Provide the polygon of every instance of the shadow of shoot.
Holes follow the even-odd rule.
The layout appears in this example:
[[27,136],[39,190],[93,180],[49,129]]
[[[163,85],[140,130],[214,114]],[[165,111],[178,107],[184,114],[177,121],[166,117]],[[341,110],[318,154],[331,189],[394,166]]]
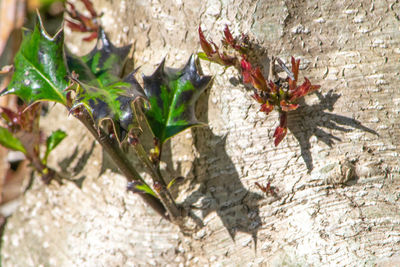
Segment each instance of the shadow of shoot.
[[314,105],[306,105],[302,99],[300,106],[297,110],[288,113],[288,128],[298,141],[301,149],[301,155],[309,172],[313,169],[313,164],[312,160],[310,139],[313,135],[320,141],[321,141],[330,147],[336,142],[341,141],[341,139],[328,132],[323,130],[323,128],[345,132],[350,132],[356,129],[373,134],[378,135],[376,131],[364,126],[358,121],[354,119],[340,115],[334,114],[326,111],[332,111],[335,104],[341,95],[333,93],[333,89],[324,95],[318,91],[315,92],[319,100],[319,103]]

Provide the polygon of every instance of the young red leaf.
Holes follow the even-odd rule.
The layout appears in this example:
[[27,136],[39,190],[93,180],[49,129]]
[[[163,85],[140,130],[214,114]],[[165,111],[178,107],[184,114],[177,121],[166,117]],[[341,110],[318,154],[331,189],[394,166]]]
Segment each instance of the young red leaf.
[[84,41],[89,42],[96,39],[98,37],[98,33],[96,32],[94,32],[92,33],[88,36],[82,39]]
[[255,88],[261,91],[267,91],[268,88],[264,76],[263,76],[259,67],[256,68],[251,71],[252,84]]
[[273,136],[275,138],[274,142],[275,146],[278,146],[279,144],[287,134],[287,113],[285,112],[281,112],[280,115],[280,124],[276,129]]
[[295,89],[292,93],[291,91],[290,100],[291,101],[292,101],[304,96],[310,91],[311,86],[311,82],[306,78],[304,78],[305,80],[303,84]]
[[257,92],[253,92],[255,93],[251,96],[259,103],[262,104],[265,102]]
[[261,107],[260,111],[266,113],[267,115],[272,111],[274,107],[273,105],[268,102],[270,101],[266,101],[265,103],[261,105]]
[[89,0],[82,0],[82,1],[86,8],[90,13],[92,17],[98,17],[98,16],[95,10],[94,11],[93,3]]
[[218,47],[213,43],[213,46],[214,44],[216,50],[216,54],[217,60],[215,60],[215,62],[225,66],[232,66],[236,64],[237,59],[234,57],[229,56],[223,53],[219,53]]
[[269,80],[268,85],[269,87],[271,92],[273,93],[277,93],[278,92],[278,88],[276,84],[274,82],[270,81]]
[[8,108],[4,107],[0,107],[0,114],[3,118],[6,121],[11,124],[15,125],[19,123],[19,114],[15,112]]
[[319,89],[321,86],[319,85],[311,85],[310,90],[309,88],[309,93]]
[[275,131],[274,134],[274,139],[275,137],[274,144],[276,146],[280,145],[279,144],[283,139],[286,136],[287,132],[287,128],[279,126],[278,126]]
[[276,192],[274,192],[279,190],[273,186],[272,187],[270,181],[269,183],[268,181],[266,186],[261,185],[257,182],[255,182],[255,185],[262,191],[268,195],[268,194],[272,195],[276,195]]
[[243,83],[250,83],[252,82],[251,71],[252,73],[252,68],[251,63],[247,61],[247,60],[243,58],[241,61],[241,66],[243,79]]
[[210,61],[220,64],[220,65],[229,66],[235,65],[237,61],[238,60],[234,57],[229,56],[224,53],[219,52],[219,49],[217,45],[211,41],[207,41],[200,26],[199,27],[198,31],[199,31],[200,44],[204,52],[207,56]]
[[281,100],[280,105],[282,110],[286,112],[290,111],[295,110],[297,109],[299,105],[298,104],[288,103],[287,101],[283,100]]
[[84,25],[76,23],[66,18],[65,21],[66,21],[66,25],[73,31],[80,32],[87,32],[86,26],[85,28]]
[[77,11],[74,4],[70,3],[71,2],[66,2],[66,4],[70,7],[69,10],[67,8],[66,11],[71,17],[76,17],[78,16]]
[[204,52],[209,58],[212,57],[215,52],[210,43],[207,41],[201,28],[201,26],[199,26],[198,31],[199,32],[200,44]]
[[229,44],[230,45],[235,48],[236,46],[235,40],[234,39],[230,31],[228,26],[226,24],[224,31],[225,38],[225,42]]
[[76,10],[75,5],[69,2],[67,2],[70,8],[66,10],[69,15],[73,21],[66,19],[68,25],[72,31],[85,32],[91,32],[90,36],[83,39],[83,41],[91,41],[97,38],[98,30],[99,30],[99,26],[97,18],[99,17],[94,9],[91,0],[81,0],[90,14],[90,16],[86,16]]
[[288,80],[289,86],[289,91],[293,91],[296,90],[297,86],[298,74],[300,59],[296,61],[294,57],[291,57],[292,70],[294,78],[294,79],[289,78]]
[[294,75],[294,80],[297,81],[298,79],[298,73],[299,69],[300,59],[296,60],[295,59],[292,55],[291,59],[292,69],[292,71]]

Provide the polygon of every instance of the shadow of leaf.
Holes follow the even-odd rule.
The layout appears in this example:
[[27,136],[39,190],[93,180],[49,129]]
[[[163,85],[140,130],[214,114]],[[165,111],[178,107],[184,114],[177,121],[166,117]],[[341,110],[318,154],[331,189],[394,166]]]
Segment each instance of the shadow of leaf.
[[196,141],[195,146],[200,155],[193,163],[193,172],[196,176],[191,182],[192,186],[200,185],[199,190],[187,197],[185,205],[201,210],[202,217],[204,218],[212,212],[216,213],[234,241],[236,232],[242,232],[251,234],[256,245],[258,228],[261,226],[261,219],[259,213],[258,202],[262,199],[262,195],[250,191],[243,185],[237,172],[234,164],[227,153],[225,148],[226,142],[226,137],[214,135],[209,128],[192,128]]
[[84,180],[87,176],[83,175],[78,178],[73,178],[76,176],[83,170],[89,159],[92,154],[95,147],[95,142],[93,141],[91,145],[90,149],[80,152],[80,147],[76,146],[73,153],[67,157],[58,162],[60,168],[62,173],[66,173],[69,178],[68,180],[72,182],[79,188],[81,188]]
[[[196,127],[191,129],[194,140],[194,145],[199,155],[194,161],[190,173],[195,176],[186,178],[191,179],[189,187],[198,188],[188,196],[186,198],[183,205],[191,210],[193,216],[198,213],[198,217],[194,218],[202,226],[202,219],[214,211],[217,214],[233,240],[237,232],[244,232],[252,235],[255,246],[257,245],[257,234],[258,230],[261,225],[261,220],[259,213],[258,203],[263,197],[262,195],[248,191],[241,181],[235,166],[226,150],[226,136],[220,136],[216,135],[207,127]],[[208,106],[209,90],[206,90],[197,103],[196,112],[199,121],[207,122],[208,114]],[[163,146],[164,159],[168,166],[173,166],[169,141]],[[172,171],[179,175],[179,167],[181,165],[177,164],[177,170]]]

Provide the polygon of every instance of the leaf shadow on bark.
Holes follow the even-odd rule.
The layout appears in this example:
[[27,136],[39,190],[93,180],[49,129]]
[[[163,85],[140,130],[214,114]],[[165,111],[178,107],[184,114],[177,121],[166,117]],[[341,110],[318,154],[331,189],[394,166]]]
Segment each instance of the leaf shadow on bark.
[[331,113],[325,110],[333,111],[334,105],[340,97],[340,95],[333,92],[333,90],[331,90],[324,95],[320,92],[317,91],[316,94],[319,100],[319,103],[314,105],[308,105],[302,100],[298,109],[288,113],[288,128],[298,141],[301,149],[301,155],[309,172],[311,172],[313,168],[313,163],[311,150],[310,138],[315,135],[319,142],[321,141],[330,147],[334,146],[335,141],[338,142],[342,141],[339,137],[335,136],[329,132],[322,129],[324,128],[345,132],[350,132],[356,129],[373,134],[378,135],[376,131],[362,125],[361,122],[355,119],[344,116]]
[[[192,164],[192,169],[188,172],[194,177],[187,177],[190,181],[189,188],[197,188],[190,195],[185,198],[183,206],[188,208],[191,212],[191,216],[197,216],[195,219],[203,225],[202,219],[215,211],[222,223],[227,230],[233,241],[237,232],[243,232],[251,235],[253,239],[256,249],[257,243],[257,234],[258,230],[261,225],[261,220],[259,212],[258,203],[264,196],[250,191],[243,184],[235,166],[227,152],[225,147],[227,135],[221,136],[215,135],[209,127],[196,127],[191,129],[195,148],[199,155]],[[208,108],[209,88],[200,98],[197,104],[196,113],[200,121],[204,122],[208,122]],[[172,159],[166,159],[168,166],[172,166]],[[179,169],[174,171],[179,173]]]
[[77,178],[73,178],[78,175],[79,175],[86,165],[95,148],[95,142],[93,141],[89,149],[81,151],[79,146],[76,146],[73,153],[67,157],[63,158],[62,160],[57,163],[61,170],[61,173],[66,174],[65,177],[71,177],[70,181],[74,183],[77,187],[81,189],[84,181],[87,176],[83,175]]

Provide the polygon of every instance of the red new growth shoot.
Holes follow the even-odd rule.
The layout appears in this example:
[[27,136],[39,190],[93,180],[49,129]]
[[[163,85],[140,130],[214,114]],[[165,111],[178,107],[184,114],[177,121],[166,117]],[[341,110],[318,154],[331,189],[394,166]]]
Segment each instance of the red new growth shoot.
[[204,52],[209,60],[218,64],[226,66],[231,66],[236,64],[235,61],[236,59],[227,55],[224,53],[219,52],[219,49],[216,44],[211,41],[207,41],[205,37],[201,28],[200,26],[198,30],[200,39],[200,44]]
[[200,44],[205,54],[209,57],[213,56],[213,55],[216,51],[215,52],[211,45],[206,39],[200,26],[198,29],[200,40]]
[[250,63],[244,59],[242,59],[241,62],[241,66],[243,81],[243,83],[251,83],[252,81],[251,73],[252,71],[252,67]]
[[83,41],[91,41],[97,39],[98,35],[99,25],[97,20],[99,16],[94,9],[92,2],[89,0],[81,0],[90,14],[90,17],[86,16],[76,10],[75,5],[69,2],[67,2],[70,8],[66,10],[71,19],[66,18],[65,20],[67,25],[72,31],[81,32],[87,32],[91,34],[83,39]]
[[[254,65],[261,65],[259,61],[258,64],[250,61],[250,55],[251,49],[241,44],[248,44],[247,36],[242,33],[241,38],[234,38],[231,33],[227,25],[224,30],[224,37],[222,41],[224,52],[218,52],[221,50],[214,42],[206,40],[200,26],[199,30],[200,44],[208,60],[226,66],[236,66],[241,72],[243,83],[251,85],[254,89],[254,93],[252,97],[261,105],[260,111],[268,115],[275,107],[280,114],[280,123],[273,134],[275,147],[279,144],[287,134],[287,112],[295,110],[299,107],[298,100],[308,94],[320,88],[320,85],[312,85],[310,81],[305,77],[302,85],[297,86],[300,61],[291,56],[291,72],[286,66],[281,59],[277,59],[278,63],[287,74],[287,79],[269,77],[276,80],[269,80],[265,79],[260,67],[253,67]],[[273,59],[270,64],[276,64]]]
[[224,31],[225,38],[225,42],[233,47],[236,47],[236,44],[234,39],[230,31],[228,26],[226,24]]
[[0,118],[4,119],[7,127],[10,131],[14,133],[22,130],[27,132],[31,132],[35,126],[35,120],[39,113],[41,108],[41,106],[38,102],[29,106],[24,105],[18,106],[18,110],[16,112],[6,107],[0,107]]
[[287,133],[287,113],[285,112],[280,112],[280,123],[278,127],[276,129],[273,136],[275,138],[274,143],[276,147],[283,139],[286,135]]
[[271,185],[269,181],[266,186],[263,186],[261,185],[257,182],[255,182],[255,184],[260,190],[268,195],[268,194],[272,195],[276,195],[276,191],[277,191],[279,190],[272,186]]
[[251,73],[252,83],[252,84],[257,90],[262,91],[268,91],[268,89],[266,81],[264,77],[261,72],[261,70],[258,66],[257,68],[253,69]]
[[282,100],[280,103],[280,105],[282,109],[282,111],[288,112],[289,111],[295,110],[297,109],[299,105],[297,104],[291,104],[286,101],[287,100]]
[[261,105],[260,111],[266,113],[268,115],[274,108],[274,106],[272,105],[267,101]]

